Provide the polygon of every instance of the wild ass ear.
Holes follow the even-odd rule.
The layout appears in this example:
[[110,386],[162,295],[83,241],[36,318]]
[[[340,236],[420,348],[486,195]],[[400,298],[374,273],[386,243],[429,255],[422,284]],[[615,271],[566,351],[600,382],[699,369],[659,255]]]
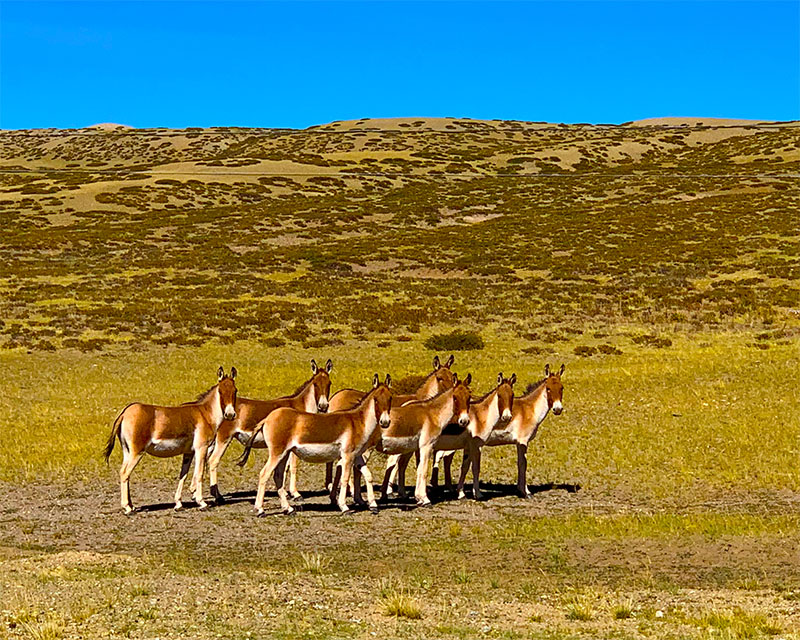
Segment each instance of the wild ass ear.
[[502,384],[504,377],[502,372],[499,372],[497,381],[497,385],[498,385]]
[[545,377],[549,377],[550,373],[550,366],[548,362],[545,367]]
[[220,366],[217,373],[218,373],[218,382],[222,380],[225,376],[224,369],[222,366]]
[[438,355],[435,355],[433,361],[433,367],[434,371],[439,369],[441,366],[440,360]]
[[466,378],[464,379],[463,384],[467,386],[471,384],[472,380],[472,376],[471,373],[468,373]]
[[318,366],[314,358],[311,361],[311,367],[312,375],[316,375],[318,371]]
[[559,376],[560,378],[563,374],[565,370],[565,364],[562,363],[562,364],[559,371]]
[[454,363],[455,359],[453,354],[451,354],[444,366],[449,369],[452,365]]
[[373,388],[377,388],[379,384],[379,377],[378,373],[375,373],[373,379]]
[[237,371],[235,367],[232,367],[230,377],[232,378],[230,379],[235,379],[237,374]]
[[454,372],[453,375],[453,381],[454,385],[457,385],[459,382],[458,374]]
[[391,376],[387,372],[385,380],[385,384],[387,387],[391,387]]
[[327,373],[330,373],[332,371],[333,365],[332,360],[329,358],[326,363],[326,364],[325,368]]
[[516,383],[517,379],[516,373],[513,373],[510,379],[509,380],[510,385],[512,385],[512,386]]

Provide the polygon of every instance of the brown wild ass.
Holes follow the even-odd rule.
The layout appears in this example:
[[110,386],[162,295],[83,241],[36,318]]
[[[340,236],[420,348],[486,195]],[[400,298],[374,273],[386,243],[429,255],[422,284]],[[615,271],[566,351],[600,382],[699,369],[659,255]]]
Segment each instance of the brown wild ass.
[[195,501],[202,510],[207,507],[202,495],[202,481],[207,452],[217,430],[224,419],[232,420],[237,416],[235,411],[237,391],[235,383],[236,369],[232,368],[229,376],[221,366],[218,371],[218,383],[199,396],[195,402],[173,407],[136,403],[132,403],[125,407],[115,420],[105,450],[105,456],[107,463],[118,438],[123,452],[123,461],[120,471],[121,505],[126,515],[134,512],[130,496],[130,475],[145,452],[158,457],[184,456],[175,497],[175,510],[182,509],[181,496],[184,482],[194,456],[195,468],[191,486]]
[[[551,409],[556,416],[563,412],[563,391],[562,378],[565,368],[563,363],[558,373],[551,373],[549,363],[545,368],[545,378],[534,384],[529,385],[525,395],[515,399],[511,419],[503,425],[495,427],[483,446],[516,445],[517,455],[517,491],[520,497],[528,498],[532,496],[526,481],[527,465],[527,450],[529,442],[536,436],[539,426],[546,417]],[[468,469],[470,453],[465,452],[458,486],[462,487]],[[480,480],[473,477],[473,483],[476,488]],[[459,497],[464,498],[463,491],[460,491]]]
[[[473,479],[480,477],[481,447],[487,442],[492,432],[498,425],[506,423],[511,420],[514,403],[514,395],[513,386],[517,381],[516,373],[506,379],[500,371],[497,380],[497,386],[480,399],[471,401],[469,414],[470,420],[466,428],[456,424],[448,425],[434,445],[436,453],[432,478],[432,487],[438,485],[434,477],[438,471],[436,467],[441,457],[447,456],[451,459],[458,449],[464,450],[464,457],[472,462]],[[463,497],[465,474],[460,477],[458,486],[459,498]],[[473,485],[474,496],[480,500],[479,483],[474,480]],[[450,469],[446,465],[446,486],[451,487]],[[409,457],[400,463],[408,465]]]
[[[341,483],[337,502],[342,513],[350,512],[346,502],[347,488],[353,465],[374,441],[374,435],[377,429],[385,429],[389,426],[392,400],[391,377],[387,374],[382,385],[376,372],[373,381],[373,388],[354,409],[331,413],[321,414],[308,413],[289,408],[280,408],[271,413],[259,425],[251,440],[261,431],[269,449],[269,459],[260,472],[255,508],[258,515],[264,515],[263,502],[268,477],[272,473],[277,488],[283,511],[287,515],[293,513],[294,509],[288,502],[284,481],[285,468],[289,454],[294,453],[302,460],[315,463],[338,461],[342,471]],[[369,481],[368,494],[371,511],[378,510]],[[238,464],[243,467],[249,454],[250,448],[249,442]],[[372,479],[365,465],[361,471],[367,479]]]
[[[312,377],[304,383],[291,395],[271,400],[257,400],[241,397],[236,401],[236,419],[223,421],[216,433],[214,449],[208,461],[211,493],[217,503],[225,502],[219,490],[217,480],[217,471],[221,460],[229,445],[234,438],[246,446],[258,424],[274,410],[281,407],[289,407],[311,413],[327,411],[331,384],[330,375],[332,368],[332,362],[329,358],[324,369],[318,367],[313,358],[311,364]],[[250,446],[257,448],[265,448],[263,435],[259,435]]]
[[[392,410],[390,427],[381,433],[381,440],[376,445],[376,449],[391,456],[412,454],[419,449],[420,459],[418,464],[415,491],[415,498],[419,506],[430,506],[430,501],[427,495],[427,471],[435,443],[446,426],[454,420],[463,428],[469,424],[470,386],[472,378],[470,373],[463,382],[454,374],[455,386],[428,400],[412,401]],[[382,485],[382,501],[388,497],[387,487],[393,470],[391,466],[387,466]],[[404,477],[400,476],[400,495],[404,497]]]
[[[399,406],[411,401],[429,399],[454,386],[454,374],[451,369],[455,359],[452,353],[443,366],[437,354],[433,359],[433,370],[424,380],[414,394],[394,394],[393,399],[393,405]],[[333,412],[352,408],[357,405],[366,393],[355,389],[340,389],[330,399],[329,411]],[[296,488],[296,465],[290,464],[290,493],[294,499],[301,499],[300,495]],[[326,467],[325,480],[326,488],[331,489],[333,480],[333,463],[328,463]],[[360,503],[360,491],[355,493],[356,501]],[[357,468],[353,478],[358,479],[358,470]],[[394,483],[394,471],[389,481]],[[391,483],[388,489],[391,493]]]

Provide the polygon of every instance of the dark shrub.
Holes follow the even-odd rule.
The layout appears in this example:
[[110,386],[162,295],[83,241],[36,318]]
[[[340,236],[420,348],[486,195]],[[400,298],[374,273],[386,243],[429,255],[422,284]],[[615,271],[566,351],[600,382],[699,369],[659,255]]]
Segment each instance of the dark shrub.
[[424,343],[426,348],[436,351],[452,351],[479,350],[484,348],[484,342],[479,334],[472,332],[457,330],[447,334],[435,334],[427,339]]
[[576,355],[585,357],[589,357],[597,353],[597,349],[595,347],[584,345],[580,345],[575,347],[573,351]]

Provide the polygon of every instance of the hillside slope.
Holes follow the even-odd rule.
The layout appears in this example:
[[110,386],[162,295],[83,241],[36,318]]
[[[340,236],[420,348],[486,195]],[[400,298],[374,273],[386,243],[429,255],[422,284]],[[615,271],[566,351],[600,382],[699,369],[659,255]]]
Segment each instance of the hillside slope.
[[0,347],[39,350],[73,347],[87,350],[148,343],[181,344],[256,338],[275,345],[290,341],[313,347],[356,336],[404,340],[424,327],[488,325],[542,342],[535,328],[548,323],[556,336],[578,323],[609,324],[645,322],[680,328],[797,326],[800,303],[800,233],[798,179],[800,172],[800,125],[793,123],[652,124],[646,120],[621,127],[443,119],[394,119],[337,122],[300,131],[227,128],[172,130],[102,126],[83,130],[0,131],[0,208],[4,229],[0,258]]

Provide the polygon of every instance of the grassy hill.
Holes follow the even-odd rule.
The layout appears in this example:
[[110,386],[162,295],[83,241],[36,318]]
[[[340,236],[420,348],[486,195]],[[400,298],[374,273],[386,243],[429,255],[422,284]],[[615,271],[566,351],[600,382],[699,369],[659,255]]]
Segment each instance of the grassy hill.
[[3,348],[100,350],[147,344],[196,344],[252,338],[273,345],[324,346],[354,337],[386,342],[413,339],[431,327],[490,327],[527,340],[532,350],[575,335],[569,329],[649,324],[680,331],[747,326],[769,331],[798,327],[800,300],[800,232],[797,179],[800,169],[800,124],[679,121],[602,126],[445,119],[395,119],[339,122],[302,130],[238,129],[141,130],[107,125],[84,130],[0,131],[0,206],[5,227],[0,253],[0,344]]

